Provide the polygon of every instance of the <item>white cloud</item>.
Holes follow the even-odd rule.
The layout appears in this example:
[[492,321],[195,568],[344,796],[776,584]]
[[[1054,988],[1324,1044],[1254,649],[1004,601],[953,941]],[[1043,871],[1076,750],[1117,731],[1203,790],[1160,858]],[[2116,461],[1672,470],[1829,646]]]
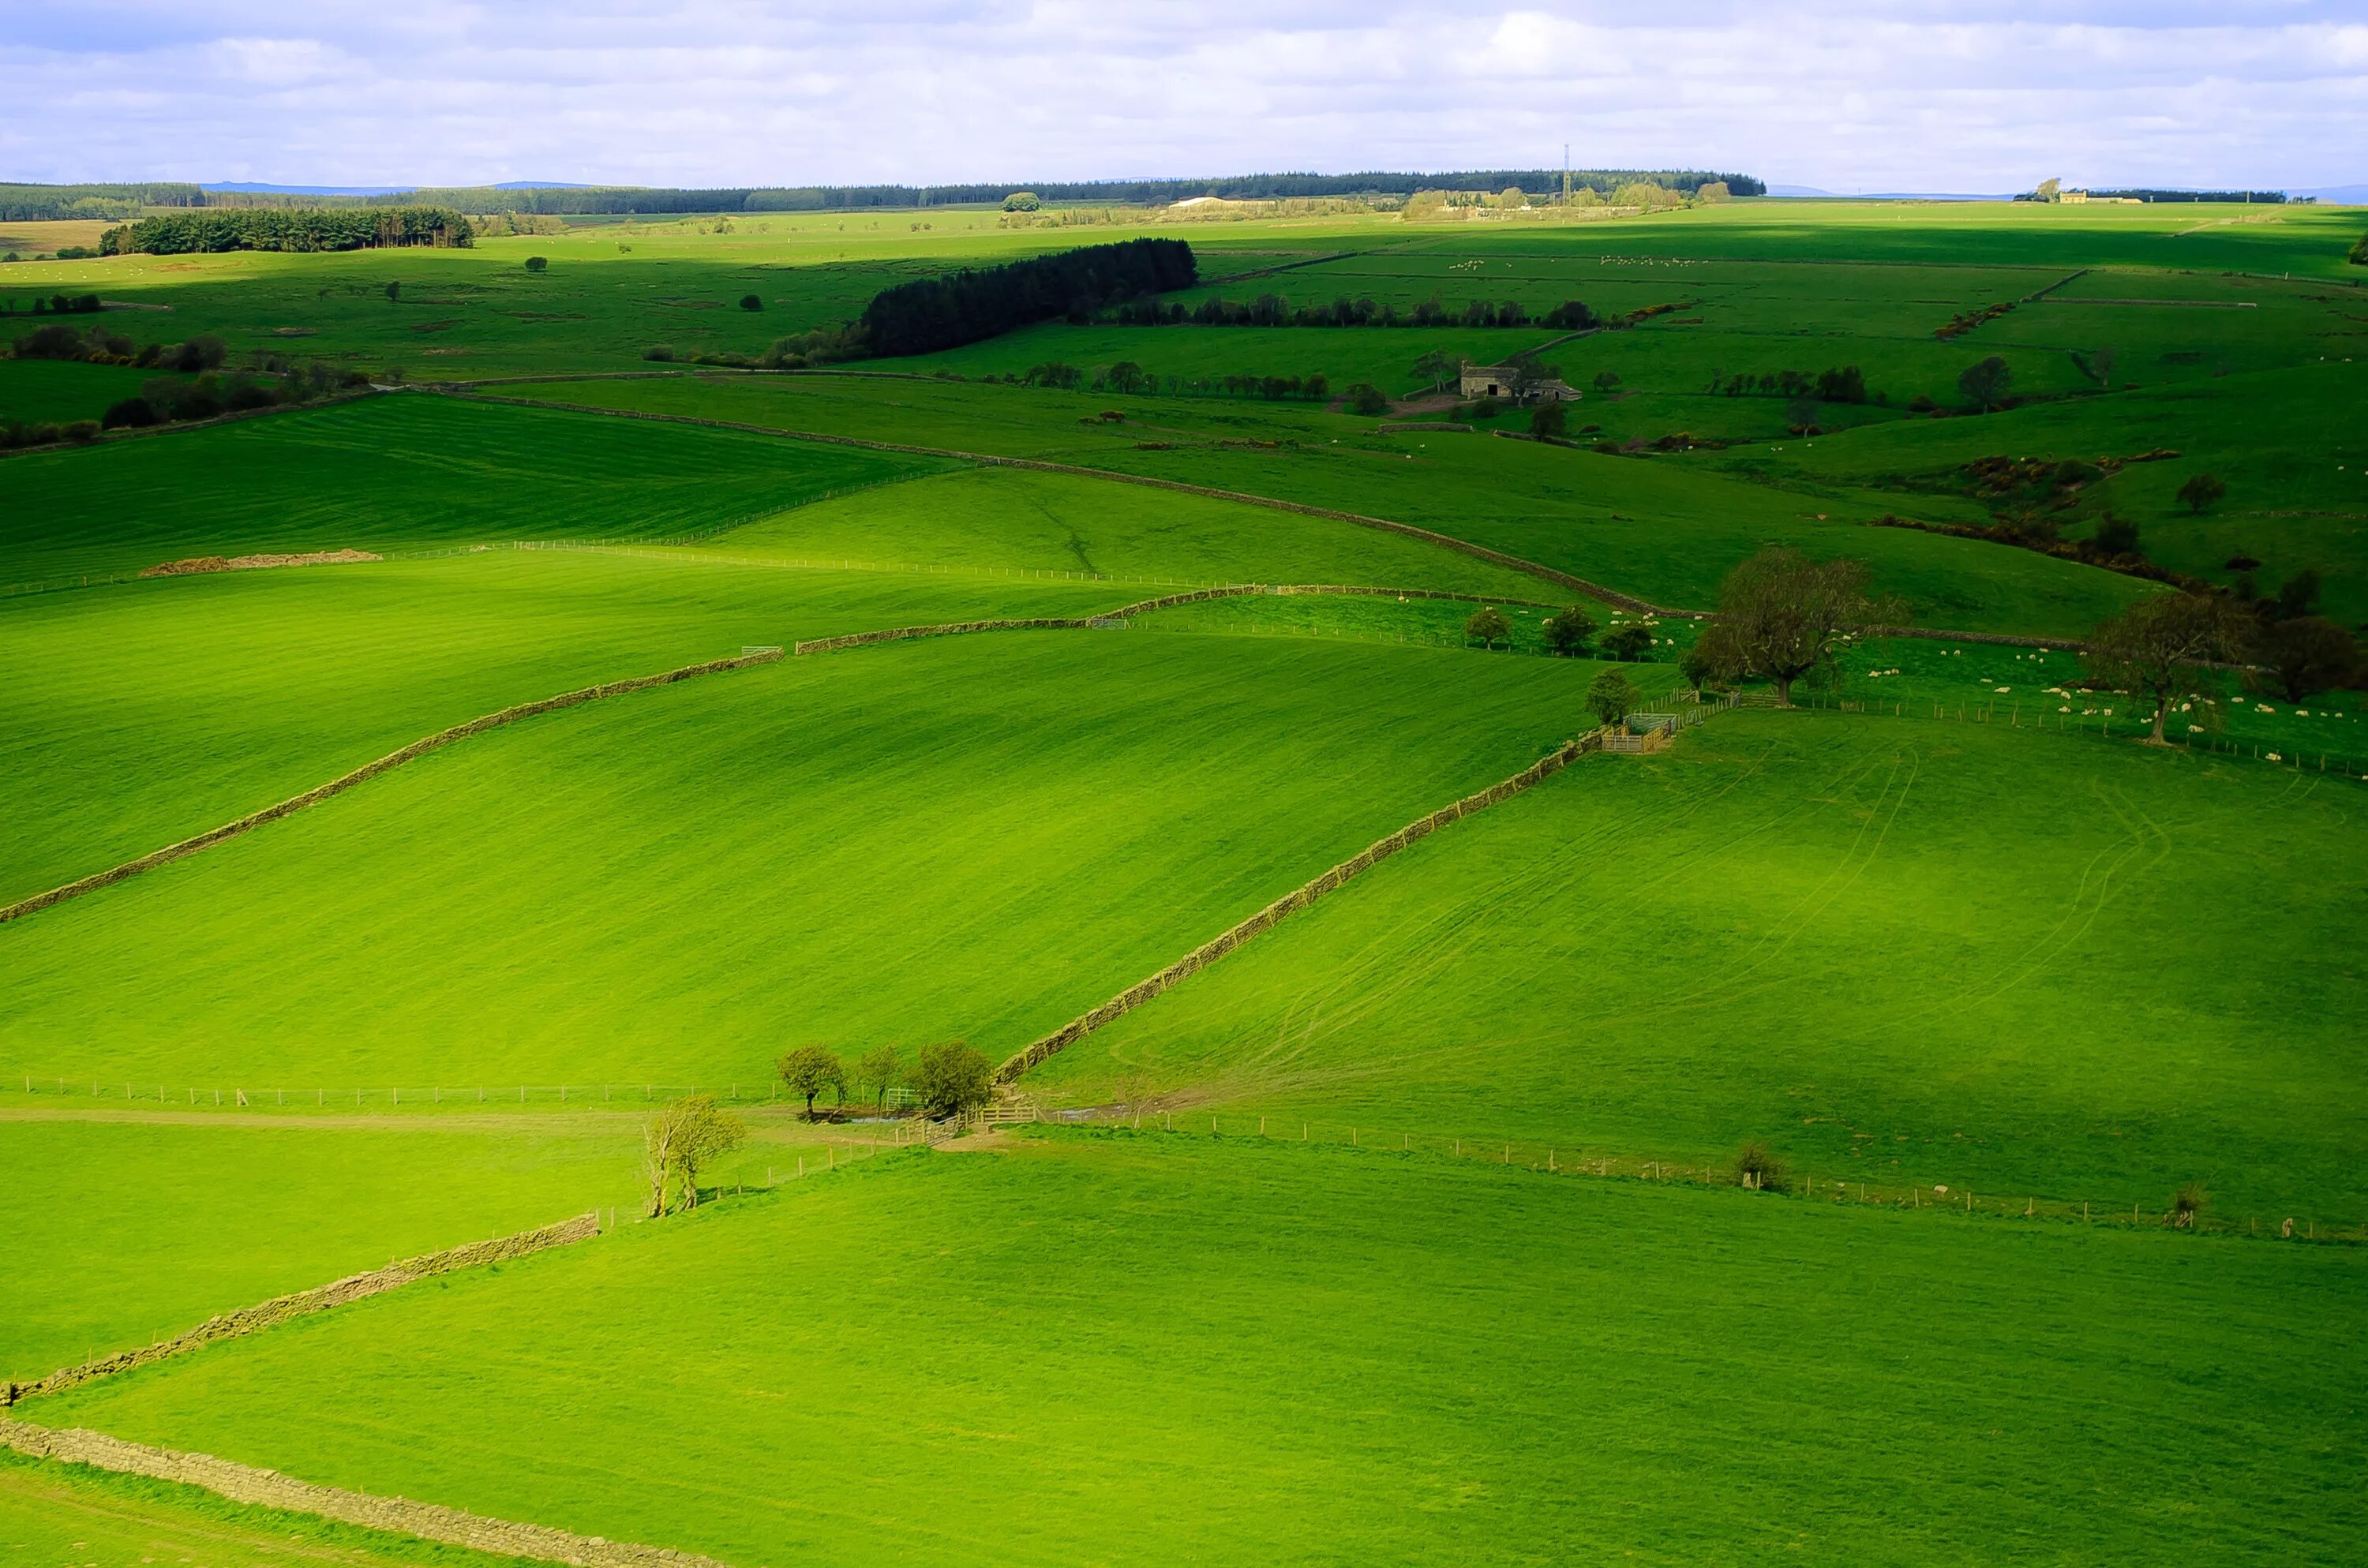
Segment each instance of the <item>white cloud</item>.
[[1806,0],[1788,8],[1716,0],[1453,8],[1312,0],[1149,4],[819,0],[807,5],[593,3],[261,4],[261,0],[35,0],[16,8],[0,67],[0,169],[12,178],[254,178],[294,183],[462,182],[529,177],[700,185],[1058,178],[1316,168],[1533,166],[1554,163],[1566,141],[1581,164],[1710,166],[1838,188],[2008,189],[2053,173],[2091,183],[2322,185],[2368,179],[2368,28],[2352,0]]

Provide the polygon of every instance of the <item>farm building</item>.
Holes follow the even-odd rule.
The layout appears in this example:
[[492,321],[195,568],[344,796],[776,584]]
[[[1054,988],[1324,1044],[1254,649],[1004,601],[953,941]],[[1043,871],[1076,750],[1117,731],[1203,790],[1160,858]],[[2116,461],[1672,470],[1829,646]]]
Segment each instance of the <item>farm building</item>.
[[1518,376],[1514,366],[1479,366],[1465,364],[1461,372],[1460,395],[1466,400],[1488,397],[1525,403],[1577,401],[1582,393],[1559,380],[1533,380],[1516,391]]

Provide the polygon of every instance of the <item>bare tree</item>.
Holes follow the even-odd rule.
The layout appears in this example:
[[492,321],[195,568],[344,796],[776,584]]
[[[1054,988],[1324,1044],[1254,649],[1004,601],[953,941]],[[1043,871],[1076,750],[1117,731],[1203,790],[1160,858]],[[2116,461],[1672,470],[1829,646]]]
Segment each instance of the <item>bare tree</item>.
[[676,1207],[686,1210],[697,1207],[699,1170],[746,1141],[746,1128],[738,1117],[718,1107],[712,1096],[694,1096],[668,1103],[654,1117],[645,1132],[644,1171],[650,1185],[648,1215],[657,1217],[668,1212],[670,1194],[677,1199]]
[[2149,596],[2094,631],[2087,659],[2092,676],[2114,687],[2140,691],[2154,704],[2150,744],[2164,745],[2165,719],[2172,704],[2212,689],[2205,663],[2227,658],[2239,644],[2244,628],[2239,615],[2221,597],[2167,592]]
[[1850,627],[1907,622],[1907,608],[1898,599],[1870,594],[1865,563],[1846,558],[1818,563],[1789,546],[1769,546],[1734,570],[1723,584],[1718,614],[1696,643],[1710,673],[1725,681],[1747,676],[1768,679],[1775,685],[1779,702],[1790,707],[1793,684],[1827,661],[1840,634]]
[[1414,367],[1416,373],[1430,380],[1435,393],[1442,389],[1446,379],[1460,372],[1462,361],[1443,350],[1430,350],[1417,358]]

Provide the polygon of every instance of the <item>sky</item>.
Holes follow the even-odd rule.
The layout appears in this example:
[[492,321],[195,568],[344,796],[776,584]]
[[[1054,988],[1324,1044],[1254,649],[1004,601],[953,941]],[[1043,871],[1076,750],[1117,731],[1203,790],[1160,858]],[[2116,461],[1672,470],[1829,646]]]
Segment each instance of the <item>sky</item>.
[[1532,6],[1316,0],[1048,0],[1042,4],[905,0],[658,4],[642,0],[8,0],[0,66],[0,180],[246,180],[290,184],[465,185],[513,180],[700,186],[1038,181],[1274,172],[1545,167],[1569,154],[1580,167],[1706,167],[1835,191],[2012,191],[2055,176],[2070,184],[2309,188],[2368,181],[2368,0],[1663,0]]

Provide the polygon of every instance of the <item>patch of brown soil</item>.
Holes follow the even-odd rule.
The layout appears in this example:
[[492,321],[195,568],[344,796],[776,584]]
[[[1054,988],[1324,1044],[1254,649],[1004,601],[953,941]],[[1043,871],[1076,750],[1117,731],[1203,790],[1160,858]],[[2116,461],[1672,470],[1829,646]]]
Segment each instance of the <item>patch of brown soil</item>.
[[233,558],[212,556],[191,558],[158,564],[143,570],[140,574],[142,578],[263,569],[278,567],[376,562],[383,558],[374,553],[349,549],[328,551],[251,554]]

